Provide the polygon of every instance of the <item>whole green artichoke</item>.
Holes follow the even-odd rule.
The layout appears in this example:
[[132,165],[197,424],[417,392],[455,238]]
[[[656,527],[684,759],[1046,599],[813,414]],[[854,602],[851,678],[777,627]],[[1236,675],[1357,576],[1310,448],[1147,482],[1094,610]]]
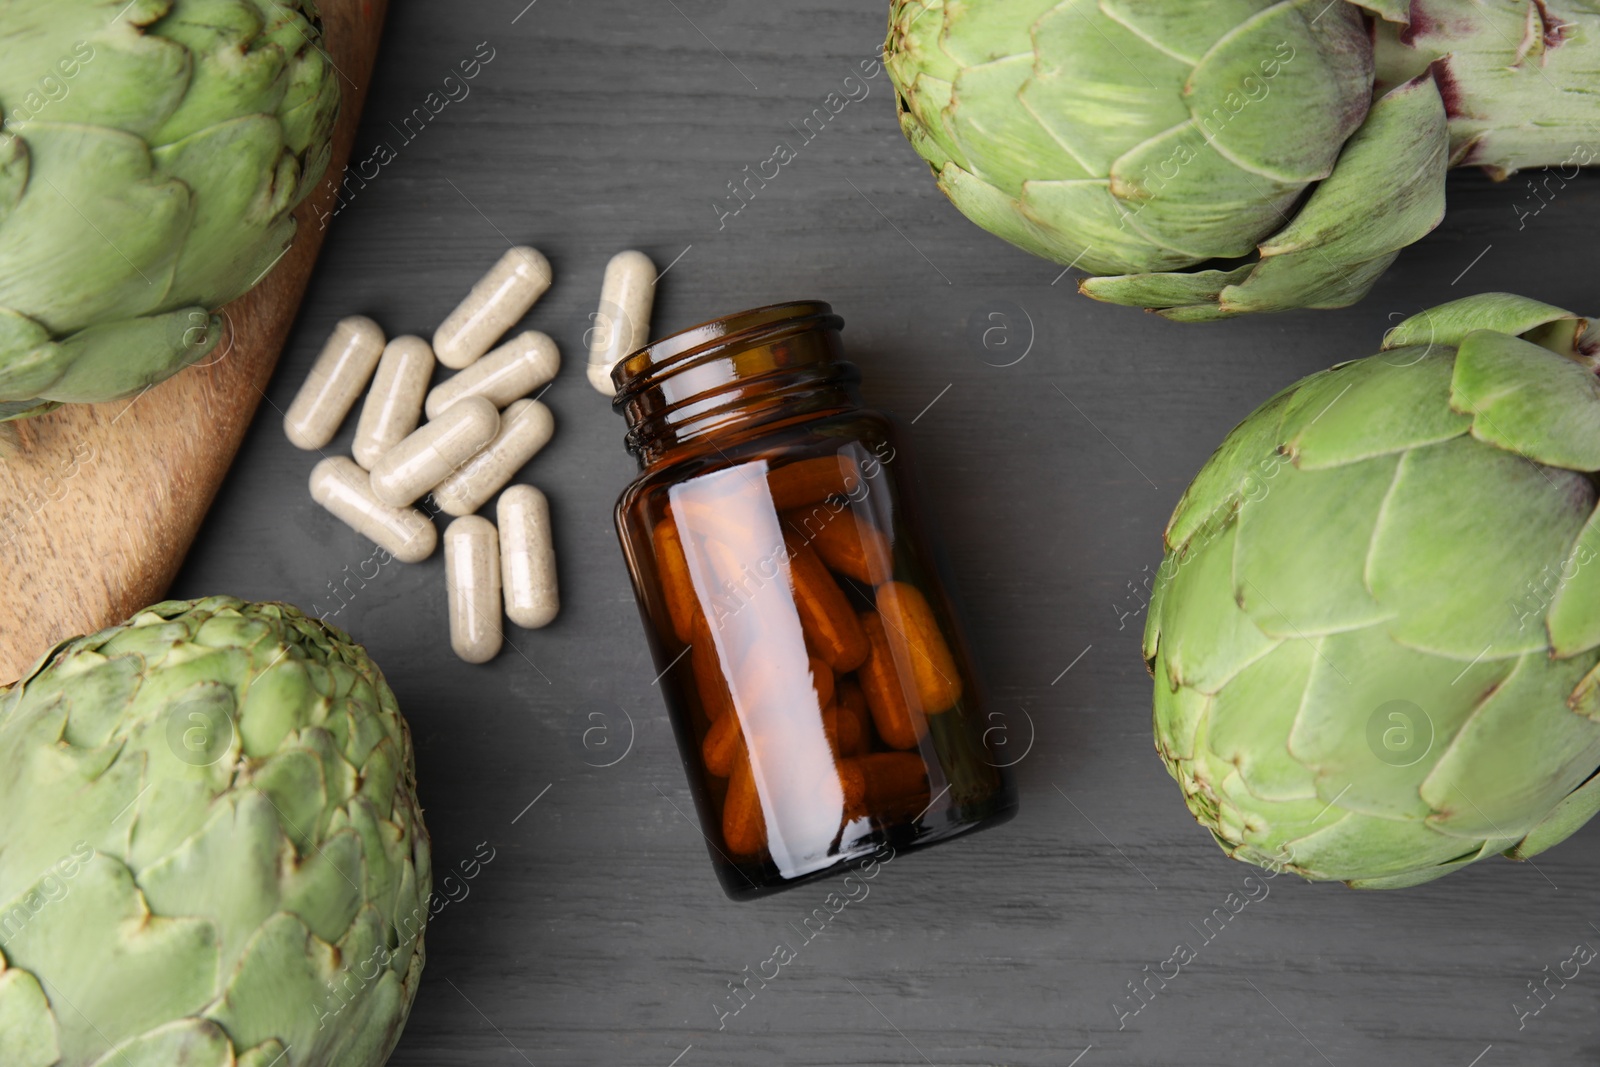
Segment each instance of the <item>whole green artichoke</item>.
[[328,161],[339,93],[336,73],[322,51],[315,7],[306,0],[0,0],[0,418],[16,417],[65,402],[99,402],[135,392],[210,354],[223,334],[222,322],[210,312],[250,289],[283,254],[295,230],[289,213],[319,181]]
[[1445,170],[1451,164],[1480,165],[1501,177],[1530,166],[1580,166],[1594,160],[1600,129],[1600,5],[1593,0],[1230,0],[893,0],[885,59],[899,95],[902,128],[952,201],[973,221],[1030,252],[1092,273],[1080,288],[1097,299],[1150,308],[1174,319],[1203,320],[1259,311],[1348,305],[1363,296],[1403,248],[1431,230],[1443,217]]
[[419,981],[430,890],[429,844],[415,796],[412,743],[392,693],[363,649],[343,634],[286,606],[215,598],[157,604],[120,626],[58,645],[21,682],[0,691],[0,980],[0,1065],[25,1067],[379,1067],[397,1042]]
[[1600,470],[1600,331],[1563,309],[1502,293],[1456,301],[1407,320],[1387,335],[1382,353],[1305,378],[1268,401],[1231,433],[1182,497],[1166,530],[1167,553],[1151,595],[1144,652],[1155,679],[1155,743],[1197,818],[1235,858],[1373,889],[1430,881],[1494,851],[1525,859],[1566,838],[1600,809],[1600,512],[1596,512],[1596,472]]

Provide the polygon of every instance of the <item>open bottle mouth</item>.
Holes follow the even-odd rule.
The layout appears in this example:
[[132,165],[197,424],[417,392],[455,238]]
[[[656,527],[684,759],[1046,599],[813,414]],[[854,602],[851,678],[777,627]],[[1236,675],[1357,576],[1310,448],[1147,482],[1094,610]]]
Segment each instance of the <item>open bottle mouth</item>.
[[611,373],[616,392],[615,406],[621,410],[634,395],[732,349],[743,350],[776,343],[785,336],[817,329],[841,329],[844,321],[834,314],[830,305],[820,301],[797,301],[769,305],[709,320],[642,347],[619,362]]
[[853,366],[844,362],[839,332],[844,322],[825,301],[799,301],[770,305],[711,320],[649,344],[623,359],[611,372],[616,391],[613,407],[628,421],[627,447],[643,458],[657,458],[666,449],[713,432],[769,421],[780,408],[797,413],[839,402],[838,388],[851,386],[859,378]]

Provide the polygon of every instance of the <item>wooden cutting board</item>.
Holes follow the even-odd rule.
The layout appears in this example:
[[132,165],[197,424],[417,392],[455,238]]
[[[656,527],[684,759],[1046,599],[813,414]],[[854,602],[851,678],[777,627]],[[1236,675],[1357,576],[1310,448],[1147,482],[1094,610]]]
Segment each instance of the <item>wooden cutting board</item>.
[[327,177],[295,213],[300,223],[291,249],[257,288],[223,309],[232,330],[207,360],[133,398],[97,405],[70,405],[39,417],[12,422],[0,448],[0,684],[18,677],[56,641],[114,624],[163,596],[187,552],[253,417],[292,324],[326,232],[317,220],[334,202],[337,177],[346,165],[374,67],[388,0],[319,0],[326,52],[337,70],[343,93]]

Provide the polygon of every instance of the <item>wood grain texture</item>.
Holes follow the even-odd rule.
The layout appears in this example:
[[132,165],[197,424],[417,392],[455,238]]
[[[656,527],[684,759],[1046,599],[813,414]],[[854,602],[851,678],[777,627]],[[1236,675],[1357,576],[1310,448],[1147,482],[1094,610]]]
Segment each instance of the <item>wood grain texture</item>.
[[319,221],[335,201],[338,177],[348,158],[371,79],[388,0],[323,0],[324,47],[340,78],[343,95],[327,175],[294,213],[299,223],[291,249],[259,285],[221,310],[228,332],[207,360],[131,398],[94,405],[71,405],[8,425],[0,442],[0,578],[6,586],[0,601],[0,683],[16,678],[55,641],[111,625],[162,597],[184,558],[255,413],[299,307],[327,229]]

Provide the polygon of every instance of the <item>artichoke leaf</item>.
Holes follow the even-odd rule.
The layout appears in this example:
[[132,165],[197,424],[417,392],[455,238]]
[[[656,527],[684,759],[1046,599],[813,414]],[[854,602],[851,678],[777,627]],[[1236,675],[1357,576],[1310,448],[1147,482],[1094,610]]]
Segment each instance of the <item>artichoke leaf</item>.
[[1401,24],[1406,24],[1410,21],[1412,0],[1349,0],[1356,5],[1371,12],[1384,20]]
[[251,682],[240,703],[239,726],[243,754],[254,759],[263,759],[279,749],[289,736],[309,724],[309,710],[321,701],[313,692],[304,661],[291,657],[285,657],[267,667]]
[[1196,125],[1226,158],[1268,182],[1296,185],[1325,178],[1332,172],[1342,146],[1367,116],[1373,79],[1372,53],[1362,17],[1351,5],[1320,0],[1299,0],[1270,6],[1232,28],[1208,51],[1188,79],[1183,92]]
[[1069,265],[1082,259],[1088,249],[1066,235],[1043,227],[1024,214],[1018,201],[950,162],[940,172],[939,187],[960,211],[978,225],[1002,236],[1011,243],[1040,257]]
[[400,742],[397,731],[390,730],[378,718],[363,713],[380,706],[382,698],[365,678],[357,676],[348,696],[344,717],[349,724],[341,749],[349,763],[361,767],[384,738],[388,738],[396,747]]
[[1151,273],[1087,277],[1079,281],[1079,291],[1094,299],[1113,304],[1161,309],[1174,309],[1206,303],[1212,307],[1225,287],[1242,282],[1255,267],[1251,263],[1231,270],[1208,270],[1185,272]]
[[1518,605],[1551,569],[1560,568],[1595,506],[1595,490],[1582,475],[1539,465],[1466,436],[1406,453],[1373,535],[1366,582],[1380,602],[1399,611],[1390,627],[1395,639],[1414,648],[1466,661],[1515,655],[1548,648],[1542,613],[1519,612]]
[[402,872],[408,865],[408,857],[403,850],[405,845],[396,825],[379,816],[378,808],[389,803],[376,804],[363,795],[353,799],[348,807],[351,829],[361,837],[360,867],[363,876],[362,889],[364,899],[376,902],[388,916],[399,915],[397,904],[401,890]]
[[1439,753],[1482,700],[1509,675],[1518,661],[1488,658],[1469,664],[1407,648],[1393,641],[1386,629],[1393,623],[1319,637],[1310,680],[1289,736],[1290,754],[1316,773],[1318,793],[1326,803],[1383,819],[1421,820],[1434,812],[1419,792]]
[[5,308],[0,308],[0,399],[17,400],[31,398],[62,374],[59,350],[44,327],[27,316]]
[[1404,873],[1380,877],[1348,879],[1346,883],[1351,889],[1374,890],[1408,888],[1438,880],[1467,865],[1501,851],[1515,843],[1515,839],[1493,838],[1485,841],[1481,847],[1462,856],[1443,862],[1421,867]]
[[1384,355],[1340,365],[1309,380],[1296,393],[1284,415],[1281,433],[1286,449],[1296,465],[1305,470],[1325,469],[1444,441],[1467,434],[1472,419],[1450,410],[1449,397],[1454,354],[1451,349],[1419,347],[1392,351]]
[[[400,945],[391,966],[392,971],[403,977],[411,963],[407,958],[407,951],[415,947],[420,958],[425,928],[432,897],[431,858],[427,849],[421,850],[420,854],[413,854],[410,841],[398,840],[391,856],[402,865],[394,900],[394,908],[390,915],[391,935],[388,942]],[[416,818],[420,813],[413,812],[411,817]],[[394,827],[391,822],[385,826]]]
[[1236,317],[1244,312],[1225,309],[1218,304],[1210,303],[1202,303],[1175,307],[1153,309],[1155,313],[1169,321],[1189,323],[1219,321]]
[[[363,908],[345,936],[331,946],[309,932],[294,916],[281,913],[268,921],[239,966],[221,1002],[206,1012],[243,1046],[276,1037],[308,1063],[382,1063],[392,1049],[404,1020],[404,1002],[396,974],[386,968],[373,972],[389,950],[382,921],[370,905]],[[285,1003],[305,1006],[288,1017],[278,1006]]]
[[[143,680],[132,700],[131,717],[143,720],[130,726],[129,745],[166,757],[177,757],[170,768],[162,768],[175,776],[211,780],[220,776],[209,768],[211,758],[236,755],[237,745],[232,722],[238,688],[248,683],[246,656],[237,649],[210,649],[185,643],[175,645],[167,661],[171,668]],[[155,719],[180,718],[185,727],[198,724],[197,715],[217,712],[231,720],[214,724],[218,728],[180,739],[181,753],[172,753],[163,733],[170,724]],[[128,650],[108,644],[119,655],[126,655]]]
[[1239,769],[1216,754],[1209,739],[1210,721],[1208,716],[1198,724],[1195,741],[1195,755],[1190,764],[1196,794],[1191,799],[1197,802],[1191,808],[1203,824],[1216,835],[1232,840],[1242,839],[1253,827],[1254,804],[1243,786]]
[[106,659],[86,670],[63,677],[57,675],[31,687],[29,695],[33,700],[48,699],[57,692],[68,713],[62,740],[79,749],[95,749],[108,743],[116,729],[123,723],[141,686],[144,664],[138,656],[125,655]]
[[399,772],[395,745],[390,739],[384,737],[366,757],[361,766],[359,776],[359,791],[374,804],[385,804],[393,795]]
[[1245,667],[1270,652],[1281,640],[1264,633],[1234,601],[1232,567],[1236,527],[1231,524],[1214,532],[1209,541],[1190,541],[1185,555],[1179,559],[1162,604],[1161,643],[1171,683],[1193,687],[1204,693],[1215,694]]
[[1202,714],[1193,722],[1194,734],[1190,746],[1190,755],[1170,762],[1170,766],[1185,798],[1186,804],[1199,822],[1216,834],[1223,821],[1219,799],[1221,792],[1221,777],[1226,775],[1232,768],[1217,765],[1204,741],[1205,720]]
[[911,75],[919,71],[927,72],[949,84],[961,67],[948,53],[944,45],[945,7],[943,0],[892,0],[888,34],[884,49],[886,63],[900,85],[910,85]]
[[[1600,723],[1568,709],[1567,697],[1598,657],[1551,662],[1542,650],[1523,657],[1503,684],[1490,693],[1445,747],[1421,788],[1421,795],[1434,811],[1427,824],[1453,836],[1519,839],[1533,830],[1545,814],[1600,767]],[[1539,767],[1539,774],[1526,773],[1529,767]]]
[[1164,556],[1150,584],[1150,599],[1146,607],[1146,620],[1143,630],[1141,647],[1142,655],[1148,670],[1155,674],[1154,662],[1158,651],[1160,626],[1164,602],[1173,572],[1168,562],[1169,556]]
[[[194,65],[186,49],[158,35],[144,32],[172,8],[173,0],[77,0],[44,4],[14,0],[4,5],[5,33],[0,39],[0,104],[4,105],[7,125],[22,136],[31,136],[32,117],[38,115],[52,123],[92,124],[144,137],[165,121],[187,94]],[[49,96],[43,88],[61,86]]]
[[[340,90],[337,72],[320,49],[306,47],[289,68],[289,83],[278,113],[283,126],[283,139],[289,150],[302,155],[319,145],[321,152],[331,153],[331,134],[340,106]],[[316,174],[309,179],[313,184],[321,178],[322,168],[308,163],[305,170]]]
[[[327,819],[334,817],[342,806],[358,792],[360,772],[345,759],[339,739],[329,729],[322,727],[311,727],[300,731],[298,743],[317,756],[322,770],[322,779],[328,795],[329,807],[324,809],[322,822],[318,824],[318,830],[327,831]],[[348,716],[342,711],[329,719],[329,726],[335,721],[348,722]]]
[[1374,888],[1388,878],[1408,875],[1420,868],[1430,870],[1442,865],[1477,857],[1482,845],[1434,832],[1421,823],[1384,818],[1352,812],[1341,818],[1329,811],[1317,829],[1287,844],[1294,868],[1315,879],[1366,883]]
[[[207,314],[202,307],[186,307],[160,315],[113,321],[83,329],[51,347],[53,367],[57,375],[46,385],[32,390],[34,396],[58,402],[95,402],[132,395],[209,356],[224,335],[221,317]],[[11,396],[11,388],[5,387],[0,396]]]
[[1098,175],[1105,175],[1126,147],[1171,128],[1190,116],[1179,91],[1191,68],[1144,40],[1101,11],[1096,0],[1064,0],[1038,20],[1033,34],[1038,57],[1036,74],[1023,90],[1022,102],[1055,138]]
[[362,841],[359,835],[351,828],[326,837],[320,847],[293,866],[285,883],[282,909],[298,917],[315,935],[330,943],[337,942],[349,929],[363,903]]
[[82,647],[91,648],[106,657],[130,653],[143,656],[147,661],[162,660],[186,643],[190,631],[181,622],[169,621],[155,610],[147,610],[131,620],[127,626],[84,638],[78,642]]
[[1400,457],[1389,455],[1322,470],[1305,470],[1283,463],[1258,496],[1246,499],[1240,507],[1234,559],[1234,599],[1266,635],[1281,638],[1304,638],[1371,625],[1392,618],[1395,610],[1379,603],[1366,588],[1364,577],[1371,534],[1395,477]]
[[303,857],[311,852],[314,832],[319,818],[329,801],[321,760],[313,752],[303,748],[285,748],[250,770],[250,784],[268,797],[279,814],[282,825],[299,855]]
[[203,622],[189,639],[189,644],[198,647],[223,650],[238,649],[251,652],[251,669],[266,671],[276,662],[282,662],[288,654],[271,639],[274,635],[271,627],[264,620],[241,616],[215,615]]
[[247,793],[215,807],[203,829],[141,872],[139,881],[150,909],[158,915],[209,915],[216,924],[220,964],[224,973],[231,971],[255,930],[278,909],[280,864],[292,870],[292,860],[285,861],[287,842],[279,830],[278,817],[269,800],[260,793]]
[[1545,465],[1580,471],[1600,471],[1600,382],[1589,368],[1521,338],[1489,330],[1469,332],[1461,342],[1456,359],[1451,390],[1451,408],[1473,417],[1472,432],[1475,438]]
[[10,1067],[55,1067],[60,1061],[60,1051],[55,1024],[48,1001],[36,978],[23,970],[0,967],[0,1062]]
[[[1263,404],[1253,414],[1234,427],[1199,472],[1177,504],[1163,536],[1168,549],[1179,552],[1202,530],[1213,528],[1237,511],[1247,497],[1259,495],[1278,467],[1289,460],[1280,448],[1282,415],[1297,391],[1306,387],[1316,377],[1285,388]],[[1176,561],[1163,563],[1163,571],[1169,570]]]
[[90,1067],[235,1067],[234,1049],[226,1034],[216,1024],[204,1019],[187,1018],[175,1021],[110,1049]]
[[1331,806],[1319,797],[1308,799],[1261,802],[1241,783],[1231,800],[1240,810],[1243,830],[1236,838],[1218,842],[1230,856],[1266,867],[1302,873],[1294,863],[1292,843],[1308,834],[1323,830],[1352,815]]
[[208,921],[190,918],[165,918],[150,913],[126,865],[99,853],[85,862],[55,903],[39,908],[3,946],[12,965],[35,975],[53,1002],[58,995],[85,1018],[94,1020],[95,1028],[67,1027],[60,1034],[62,1060],[68,1063],[89,1063],[107,1048],[181,1017],[197,1013],[212,999],[218,978],[218,957],[215,930]]
[[1274,4],[1278,0],[1211,0],[1206,4],[1173,3],[1168,0],[1101,0],[1100,6],[1107,15],[1149,43],[1190,66],[1196,65],[1225,33]]
[[1492,330],[1511,335],[1526,334],[1542,326],[1566,319],[1578,319],[1573,313],[1552,305],[1512,294],[1491,292],[1478,294],[1442,304],[1407,318],[1386,333],[1383,344],[1385,350],[1406,346],[1458,346],[1468,334],[1478,330]]
[[1219,306],[1224,312],[1238,313],[1299,308],[1336,308],[1348,306],[1362,299],[1398,256],[1398,252],[1385,253],[1373,259],[1351,263],[1337,259],[1325,249],[1315,247],[1299,252],[1262,258],[1246,282],[1224,289]]
[[1443,217],[1445,173],[1448,161],[1445,107],[1432,75],[1425,75],[1389,92],[1375,103],[1361,127],[1346,142],[1332,174],[1317,185],[1291,224],[1260,246],[1261,262],[1248,280],[1223,292],[1221,305],[1228,310],[1255,311],[1344,306],[1362,297],[1403,248],[1432,230]]
[[1600,810],[1600,773],[1597,773],[1555,806],[1544,819],[1506,854],[1514,860],[1525,860],[1541,853],[1565,840],[1591,820]]
[[1175,684],[1163,657],[1158,652],[1154,665],[1156,704],[1155,715],[1157,748],[1164,754],[1169,764],[1181,760],[1192,760],[1195,754],[1195,733],[1200,721],[1209,711],[1210,697],[1194,688]]
[[1312,641],[1285,641],[1243,670],[1212,699],[1207,718],[1207,740],[1217,756],[1238,768],[1242,786],[1256,800],[1289,801],[1317,799],[1313,773],[1293,758],[1289,750],[1289,734],[1298,710],[1298,700],[1308,688],[1316,651]]
[[196,210],[172,279],[169,300],[214,308],[252,285],[279,259],[292,237],[296,223],[288,214],[298,182],[297,162],[284,152],[278,120],[264,115],[249,115],[209,128],[186,139],[153,152],[160,173],[182,181],[195,194]]
[[1600,722],[1600,667],[1596,667],[1584,676],[1575,687],[1567,699],[1568,706],[1575,712],[1590,719]]
[[[26,188],[31,164],[26,142],[8,131],[0,129],[0,225],[4,224],[8,216],[20,200]],[[0,353],[12,347],[0,332]]]
[[954,81],[949,122],[955,140],[977,176],[1014,197],[1020,196],[1025,182],[1036,179],[1086,179],[1096,177],[1051,136],[1025,109],[1017,106],[1016,98],[1034,71],[1031,52],[965,68]]
[[1027,55],[1031,61],[1033,46],[1032,33],[1038,20],[1059,5],[1060,0],[945,0],[942,27],[937,17],[926,20],[940,28],[939,38],[943,51],[961,67],[978,65],[1016,55]]
[[0,305],[31,317],[60,335],[104,320],[145,314],[162,307],[192,214],[192,199],[182,182],[164,180],[152,170],[150,151],[138,137],[104,128],[35,123],[28,130],[33,169],[26,192],[0,231]]
[[271,1040],[238,1056],[235,1067],[277,1067],[283,1062],[286,1049],[276,1040]]
[[[1446,154],[1446,111],[1435,80],[1426,74],[1391,91],[1374,103],[1365,121],[1343,147],[1336,170],[1318,185],[1293,223],[1260,247],[1264,259],[1319,246],[1347,262],[1359,262],[1406,246],[1432,230],[1443,216]],[[1374,198],[1375,189],[1389,194]]]
[[[1055,248],[1051,258],[1095,272],[1127,272],[1140,269],[1140,265],[1160,269],[1182,266],[1194,261],[1189,253],[1163,245],[1140,226],[1136,215],[1111,193],[1109,180],[1075,180],[1053,181],[1038,180],[1025,183],[1020,201],[1020,212],[1041,232],[1050,234]],[[1071,233],[1057,227],[1058,220],[1072,220]],[[1082,248],[1068,261],[1067,251]]]
[[[238,963],[227,977],[222,996],[203,1011],[204,1016],[220,1025],[240,1047],[250,1047],[274,1039],[295,1050],[297,1061],[314,1064],[339,1062],[319,1055],[319,1045],[329,1040],[329,1030],[321,1012],[337,1010],[341,1002],[331,985],[342,977],[339,949],[312,934],[296,916],[279,911],[256,930]],[[351,983],[354,992],[366,995],[359,982]],[[286,1012],[279,1005],[294,1005],[294,1010]],[[362,962],[358,955],[351,963]]]
[[1543,574],[1540,583],[1530,591],[1533,611],[1548,601],[1549,609],[1545,619],[1553,657],[1573,656],[1600,646],[1600,507],[1590,517],[1558,572]]
[[1591,369],[1597,366],[1596,353],[1600,348],[1600,331],[1588,319],[1572,316],[1538,326],[1522,335],[1523,339]]
[[[229,686],[207,679],[176,692],[160,711],[150,713],[129,731],[126,753],[147,753],[147,783],[134,808],[128,859],[139,870],[202,830],[210,813],[210,803],[229,789],[238,750],[233,691]],[[144,687],[134,700],[134,707],[149,708],[155,684]]]
[[48,870],[84,855],[86,849],[115,849],[127,837],[130,806],[143,787],[144,756],[120,758],[119,745],[87,750],[60,743],[66,726],[66,702],[58,696],[27,702],[22,711],[9,712],[5,721],[7,738],[16,743],[0,747],[0,811],[30,811],[30,818],[13,820],[0,859],[0,902],[18,897]]
[[1186,253],[1193,263],[1216,258],[1239,258],[1252,253],[1258,240],[1285,224],[1305,183],[1285,182],[1251,173],[1223,155],[1192,119],[1141,143],[1116,160],[1111,171],[1111,190],[1143,230],[1163,245]]
[[252,0],[185,0],[155,27],[158,34],[185,47],[194,59],[190,88],[176,109],[148,137],[154,145],[168,145],[239,116],[274,114],[280,105],[288,89],[288,57],[281,46],[260,34],[263,28],[261,11]]
[[924,72],[918,74],[906,99],[911,106],[911,112],[921,126],[921,146],[915,138],[913,144],[924,159],[937,168],[942,168],[945,161],[952,161],[964,168],[970,167],[970,163],[961,151],[950,124],[950,111],[954,87],[952,83],[934,77]]
[[[328,1046],[327,1063],[352,1063],[386,1064],[399,1039],[404,1020],[405,1004],[401,981],[393,972],[384,971],[377,980],[364,988],[365,999],[354,1007],[346,1024],[338,1028],[330,1027],[332,1038],[324,1038]],[[416,977],[414,973],[408,976],[411,988],[415,988]]]

